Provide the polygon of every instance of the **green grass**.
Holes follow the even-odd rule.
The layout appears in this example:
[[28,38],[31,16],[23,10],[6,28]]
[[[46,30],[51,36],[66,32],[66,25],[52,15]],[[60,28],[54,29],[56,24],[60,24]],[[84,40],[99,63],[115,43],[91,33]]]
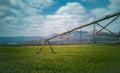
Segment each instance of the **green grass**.
[[[37,51],[39,50],[40,46],[12,46],[0,47],[0,73],[120,73],[120,46],[98,46],[100,45],[95,46],[95,53],[94,52],[94,46],[92,45],[71,45],[67,46],[63,46],[63,49],[62,46],[53,46],[54,50],[58,53],[52,54],[51,51],[48,46],[44,48],[40,54],[36,54]],[[93,55],[95,54],[95,56]]]

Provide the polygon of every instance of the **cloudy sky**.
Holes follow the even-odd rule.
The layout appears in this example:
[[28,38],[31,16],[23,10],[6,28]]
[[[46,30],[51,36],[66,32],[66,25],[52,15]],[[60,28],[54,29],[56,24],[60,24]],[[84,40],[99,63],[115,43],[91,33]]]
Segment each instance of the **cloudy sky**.
[[[113,13],[117,11],[120,11],[120,5],[119,7],[120,1],[120,0],[0,0],[0,34],[1,38],[3,36],[47,36],[54,33],[60,33],[66,31],[83,24],[92,20],[94,19],[92,18],[97,18],[101,17],[110,13]],[[115,29],[120,29],[120,23],[118,26],[118,23],[116,27],[114,26]],[[85,29],[89,31],[90,28]]]

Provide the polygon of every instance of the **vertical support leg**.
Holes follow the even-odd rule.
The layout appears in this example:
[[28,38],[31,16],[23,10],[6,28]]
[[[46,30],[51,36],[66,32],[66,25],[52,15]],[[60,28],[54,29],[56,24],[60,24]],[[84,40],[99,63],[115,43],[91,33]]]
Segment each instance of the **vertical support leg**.
[[95,44],[96,46],[96,26],[97,25],[93,24],[93,38],[94,50],[94,58],[96,57],[95,53],[96,54]]
[[119,30],[118,37],[119,39],[120,37],[120,32]]

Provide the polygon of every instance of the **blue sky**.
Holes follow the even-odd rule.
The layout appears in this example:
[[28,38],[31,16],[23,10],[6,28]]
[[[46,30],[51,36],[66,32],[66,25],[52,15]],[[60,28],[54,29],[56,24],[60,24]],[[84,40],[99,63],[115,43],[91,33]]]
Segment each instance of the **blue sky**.
[[[50,35],[54,33],[60,33],[66,31],[83,24],[92,20],[94,19],[92,18],[98,18],[111,13],[118,11],[120,11],[120,5],[119,7],[120,1],[120,0],[0,0],[0,34],[1,38],[3,36],[46,36]],[[120,25],[117,23],[120,23],[118,20],[116,23],[116,26],[111,26],[115,28],[115,29],[108,28],[111,29],[113,31],[115,31],[120,30]],[[89,31],[93,28],[89,27],[84,30]]]

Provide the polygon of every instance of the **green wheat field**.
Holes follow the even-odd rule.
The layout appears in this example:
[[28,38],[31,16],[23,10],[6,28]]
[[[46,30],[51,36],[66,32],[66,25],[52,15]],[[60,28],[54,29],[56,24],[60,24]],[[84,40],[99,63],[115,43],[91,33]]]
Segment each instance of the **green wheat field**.
[[91,45],[66,45],[62,46],[53,46],[54,50],[57,53],[52,53],[49,47],[47,46],[42,50],[40,54],[36,54],[37,50],[38,52],[41,46],[3,46],[5,47],[1,46],[0,49],[0,73],[120,73],[120,46],[116,46],[100,45],[95,45],[97,46]]

